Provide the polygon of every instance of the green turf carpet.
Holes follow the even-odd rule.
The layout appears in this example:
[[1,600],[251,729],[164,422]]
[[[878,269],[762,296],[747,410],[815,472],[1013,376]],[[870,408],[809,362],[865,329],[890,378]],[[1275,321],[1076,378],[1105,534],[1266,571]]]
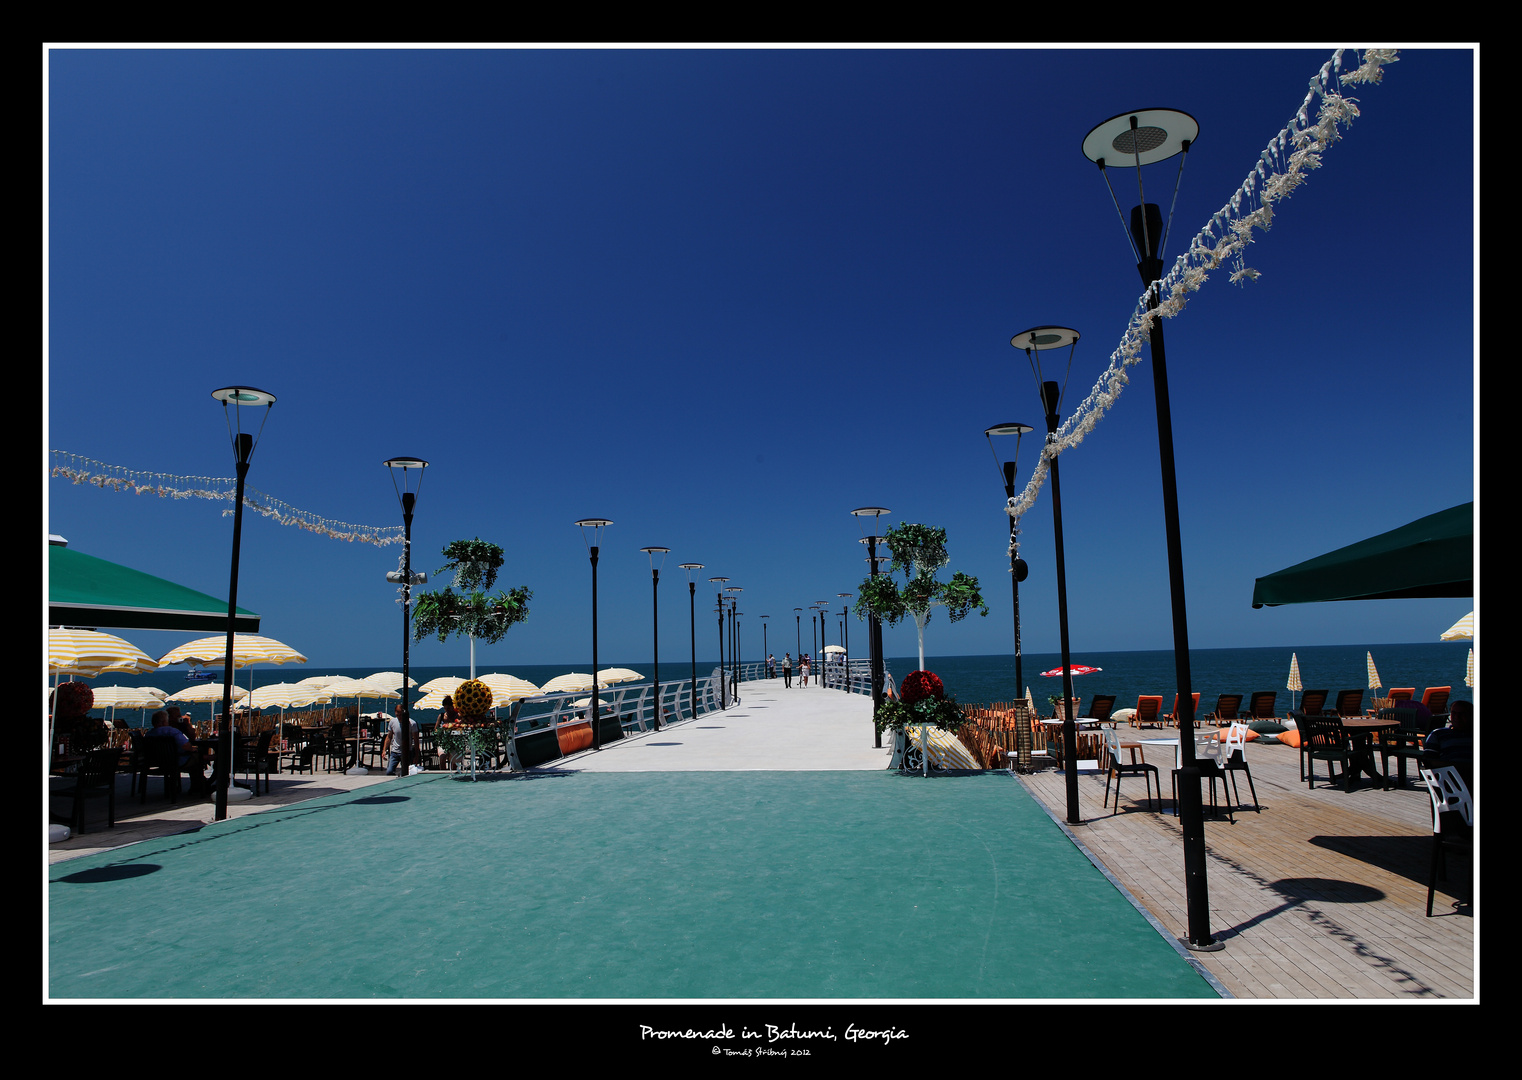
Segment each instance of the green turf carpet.
[[992,774],[921,779],[883,772],[728,772],[720,773],[539,773],[468,783],[431,774],[293,806],[50,867],[48,991],[53,998],[361,998],[704,999],[1213,997],[1208,985],[1073,845],[1012,777]]

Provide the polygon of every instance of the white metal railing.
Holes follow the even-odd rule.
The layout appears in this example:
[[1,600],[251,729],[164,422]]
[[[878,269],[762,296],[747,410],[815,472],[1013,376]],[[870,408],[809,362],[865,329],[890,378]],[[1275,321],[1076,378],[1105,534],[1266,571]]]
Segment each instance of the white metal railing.
[[[586,724],[590,705],[590,691],[536,696],[514,702],[511,713],[503,723],[504,732],[510,729],[517,738],[554,731],[558,739],[560,729]],[[696,712],[691,678],[660,682],[659,703],[662,725],[681,723],[720,710],[720,669],[716,669],[696,681]],[[604,722],[615,716],[625,734],[653,730],[657,698],[652,682],[601,687],[598,693],[598,711]]]
[[[871,694],[871,664],[868,658],[852,658],[842,662],[828,659],[823,665],[816,665],[812,672],[821,687],[840,689],[852,693]],[[776,676],[768,674],[766,662],[747,662],[739,665],[740,682],[757,680]],[[892,688],[896,694],[896,687],[891,673],[884,670],[885,688]],[[794,673],[796,679],[798,672],[795,666]]]

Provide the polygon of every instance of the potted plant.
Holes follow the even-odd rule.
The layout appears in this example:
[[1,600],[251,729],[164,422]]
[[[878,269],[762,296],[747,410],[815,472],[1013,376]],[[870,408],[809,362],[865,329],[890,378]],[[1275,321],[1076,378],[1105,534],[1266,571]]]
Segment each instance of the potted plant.
[[879,731],[891,730],[895,731],[894,752],[891,766],[910,771],[917,769],[925,776],[929,772],[928,730],[932,727],[955,733],[967,720],[954,697],[946,695],[942,680],[932,672],[921,670],[910,673],[901,683],[899,696],[884,701],[878,712],[876,721]]

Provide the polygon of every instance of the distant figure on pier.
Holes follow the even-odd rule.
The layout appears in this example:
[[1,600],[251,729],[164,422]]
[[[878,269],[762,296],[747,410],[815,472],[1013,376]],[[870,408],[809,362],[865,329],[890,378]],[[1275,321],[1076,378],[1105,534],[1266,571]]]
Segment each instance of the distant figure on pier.
[[808,654],[803,654],[800,658],[800,686],[804,687],[808,686],[810,670],[810,660]]
[[790,653],[785,653],[783,664],[783,675],[785,688],[791,688],[792,664]]
[[771,679],[776,677],[776,665],[774,655],[768,655],[767,662],[767,678]]

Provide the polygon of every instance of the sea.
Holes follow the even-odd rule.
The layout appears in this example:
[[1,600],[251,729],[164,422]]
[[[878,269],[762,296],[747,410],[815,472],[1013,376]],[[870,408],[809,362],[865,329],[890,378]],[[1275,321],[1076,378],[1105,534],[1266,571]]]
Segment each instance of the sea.
[[[1218,695],[1277,691],[1276,710],[1281,717],[1297,704],[1300,695],[1287,689],[1292,656],[1297,660],[1303,687],[1328,690],[1334,698],[1339,690],[1364,688],[1369,699],[1366,659],[1371,654],[1384,688],[1413,687],[1418,700],[1428,686],[1452,686],[1454,700],[1475,700],[1475,690],[1464,685],[1470,642],[1216,649],[1191,649],[1191,678],[1203,711],[1213,711]],[[1165,709],[1171,709],[1177,682],[1172,650],[1074,653],[1071,662],[1101,669],[1074,678],[1074,693],[1086,703],[1096,694],[1114,694],[1117,708],[1134,706],[1139,695],[1163,695]],[[1013,654],[927,657],[927,667],[941,678],[949,694],[965,705],[1013,701],[1017,696]],[[401,668],[399,662],[371,667],[333,669],[291,666],[259,666],[234,672],[238,685],[247,688],[252,670],[254,686],[297,681],[312,675],[345,675],[357,678]],[[1041,673],[1061,666],[1059,653],[1025,653],[1021,659],[1024,679],[1042,712],[1061,692],[1061,677],[1042,677]],[[591,668],[585,660],[558,664],[478,667],[478,674],[499,670],[541,685],[557,675]],[[94,683],[160,687],[171,693],[196,684],[186,681],[183,667],[141,675],[105,677]],[[469,677],[468,666],[412,666],[409,673],[420,685],[441,676]],[[898,682],[918,667],[917,657],[894,657],[886,659],[887,668]],[[627,667],[649,676],[648,656],[645,660],[600,662],[602,668]],[[662,679],[686,677],[690,663],[662,663]],[[204,703],[181,707],[197,720],[209,719],[215,705]],[[146,721],[146,715],[131,709],[119,715],[134,727]],[[718,661],[699,661],[699,677],[712,672]],[[219,684],[221,671],[211,681]]]

